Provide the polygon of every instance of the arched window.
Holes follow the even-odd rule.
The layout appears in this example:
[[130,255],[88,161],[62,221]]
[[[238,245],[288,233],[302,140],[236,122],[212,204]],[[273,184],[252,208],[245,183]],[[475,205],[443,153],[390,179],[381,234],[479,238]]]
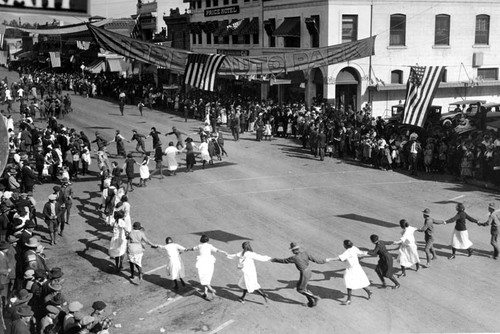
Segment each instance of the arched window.
[[402,14],[394,14],[390,16],[390,41],[389,46],[405,46],[406,40],[405,41],[406,29],[406,15]]
[[475,44],[482,45],[488,45],[489,43],[490,18],[490,16],[488,15],[478,15],[476,16],[475,37]]
[[446,14],[440,14],[435,16],[435,38],[434,45],[450,45],[450,16]]
[[403,71],[401,70],[395,70],[391,71],[391,83],[396,84],[402,84],[403,82]]

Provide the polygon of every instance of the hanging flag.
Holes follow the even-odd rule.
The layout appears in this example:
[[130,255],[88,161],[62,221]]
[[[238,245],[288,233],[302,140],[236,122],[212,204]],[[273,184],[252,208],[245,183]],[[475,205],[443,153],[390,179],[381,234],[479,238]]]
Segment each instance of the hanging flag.
[[406,99],[405,101],[403,123],[422,127],[425,123],[428,109],[431,105],[445,69],[445,66],[431,66],[427,67],[419,66],[411,67],[411,69],[407,84]]
[[216,74],[225,59],[225,55],[217,54],[189,54],[184,75],[185,75],[185,83],[193,87],[198,88],[203,90],[214,91]]
[[76,41],[77,47],[79,49],[84,50],[88,50],[90,46],[90,42],[86,41]]
[[134,26],[130,36],[131,37],[135,39],[141,39],[142,41],[142,29],[140,21],[140,14],[136,17]]
[[0,24],[0,49],[4,48],[3,47],[5,34],[6,26],[2,24]]
[[243,19],[240,20],[228,25],[226,28],[226,29],[231,31],[236,29],[240,26],[243,21]]
[[51,63],[53,68],[60,67],[61,67],[61,65],[60,52],[49,52],[50,58]]

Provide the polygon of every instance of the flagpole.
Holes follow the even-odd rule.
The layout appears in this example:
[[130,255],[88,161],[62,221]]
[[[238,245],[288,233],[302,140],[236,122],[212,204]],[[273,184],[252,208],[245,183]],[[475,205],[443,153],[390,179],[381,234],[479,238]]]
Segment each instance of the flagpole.
[[[370,38],[372,37],[373,31],[373,0],[372,0],[370,6]],[[372,53],[374,52],[370,52],[369,59],[369,74],[368,78],[369,84],[370,85],[372,81]],[[368,93],[369,91],[369,97],[368,101],[371,106],[372,100],[372,92],[369,88]]]

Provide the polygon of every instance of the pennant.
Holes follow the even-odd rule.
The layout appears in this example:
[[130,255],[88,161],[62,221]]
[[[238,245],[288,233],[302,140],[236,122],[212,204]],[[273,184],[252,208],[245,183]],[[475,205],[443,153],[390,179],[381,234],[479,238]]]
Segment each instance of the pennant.
[[193,87],[209,91],[214,91],[216,74],[225,58],[225,55],[217,54],[190,54],[189,53],[185,71],[185,83]]
[[51,63],[53,68],[60,67],[61,67],[61,65],[60,52],[49,52],[50,58]]
[[243,21],[243,19],[240,20],[228,25],[226,28],[228,30],[235,30],[240,26]]
[[136,17],[135,22],[135,24],[131,33],[130,36],[131,37],[135,39],[141,39],[142,41],[142,29],[140,21],[140,14]]
[[422,127],[425,123],[428,109],[431,105],[445,69],[445,66],[433,66],[427,67],[418,66],[414,67],[411,67],[410,75],[408,79],[404,111],[403,123]]

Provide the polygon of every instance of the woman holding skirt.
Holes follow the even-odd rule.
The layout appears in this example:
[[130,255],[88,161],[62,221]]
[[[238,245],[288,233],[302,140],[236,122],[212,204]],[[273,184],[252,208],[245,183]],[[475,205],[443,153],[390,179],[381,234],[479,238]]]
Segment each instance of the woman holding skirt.
[[228,255],[228,253],[224,251],[218,249],[209,243],[209,237],[203,234],[200,239],[200,244],[191,248],[185,250],[188,251],[199,250],[199,255],[197,256],[196,265],[198,272],[200,284],[204,286],[204,292],[203,297],[208,300],[210,300],[207,294],[209,290],[212,295],[212,299],[215,295],[216,290],[211,287],[211,281],[214,271],[214,267],[216,259],[211,253],[218,252]]
[[445,221],[445,224],[451,223],[455,222],[455,228],[453,232],[451,241],[452,253],[449,259],[455,259],[456,249],[464,249],[468,251],[468,257],[472,256],[473,252],[471,247],[473,244],[469,239],[468,232],[466,226],[466,220],[468,220],[477,224],[479,224],[477,220],[469,216],[465,211],[465,207],[461,202],[456,205],[457,214],[453,217]]
[[237,299],[243,304],[247,293],[252,293],[255,291],[264,298],[265,302],[267,302],[267,295],[262,291],[257,279],[257,273],[254,261],[256,260],[265,262],[270,261],[271,257],[267,256],[260,255],[254,252],[251,246],[249,241],[245,241],[242,245],[242,251],[228,256],[231,259],[238,258],[239,262],[238,267],[241,271],[242,274],[239,280],[238,285],[243,291],[243,295]]
[[402,236],[398,241],[394,241],[392,245],[399,245],[399,253],[398,260],[400,264],[402,273],[397,276],[400,277],[406,277],[406,268],[416,264],[416,271],[418,271],[420,267],[420,261],[417,247],[414,235],[414,233],[417,229],[417,228],[410,226],[408,222],[404,219],[400,220],[400,225],[403,230]]

